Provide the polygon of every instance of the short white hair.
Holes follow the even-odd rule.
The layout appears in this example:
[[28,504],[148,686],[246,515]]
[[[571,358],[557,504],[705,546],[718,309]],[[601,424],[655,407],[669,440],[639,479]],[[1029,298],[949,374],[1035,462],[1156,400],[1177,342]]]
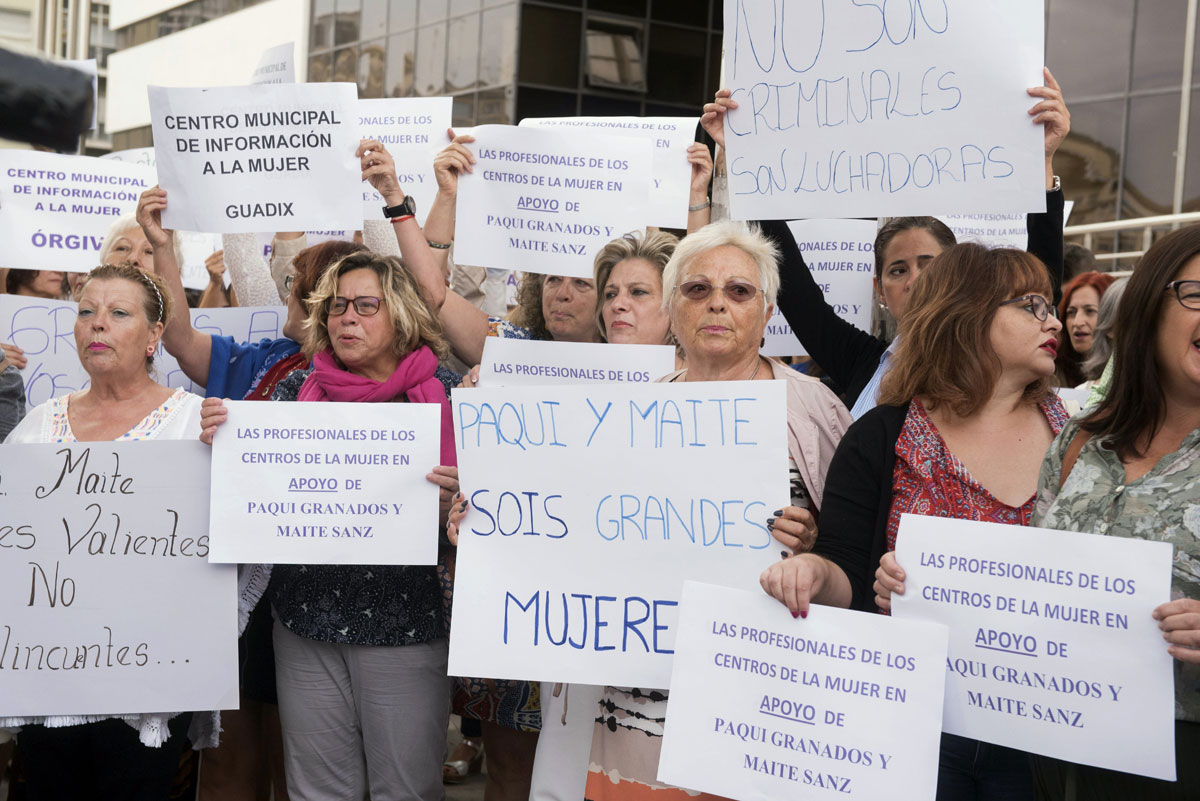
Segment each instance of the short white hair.
[[780,253],[776,244],[756,227],[739,221],[727,220],[710,224],[688,235],[680,241],[663,271],[663,308],[668,309],[680,279],[686,272],[686,267],[693,259],[714,248],[725,246],[735,247],[746,253],[756,264],[759,274],[759,283],[766,303],[772,305],[776,303],[780,282],[778,263]]
[[[111,252],[117,240],[121,238],[126,232],[135,228],[141,228],[136,218],[136,213],[131,212],[115,218],[108,228],[101,246],[97,266],[108,263]],[[174,251],[176,258],[176,262],[181,272],[183,268],[182,242],[180,237],[174,237]]]

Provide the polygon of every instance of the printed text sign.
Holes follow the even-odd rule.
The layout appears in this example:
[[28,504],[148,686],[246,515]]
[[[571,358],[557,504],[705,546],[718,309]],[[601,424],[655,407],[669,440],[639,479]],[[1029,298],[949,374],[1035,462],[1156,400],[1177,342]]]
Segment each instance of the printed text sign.
[[1174,780],[1174,684],[1172,660],[1151,612],[1170,599],[1172,547],[1166,543],[904,514],[898,531],[896,556],[906,573],[906,594],[891,599],[895,618],[941,622],[950,626],[944,731],[1074,762]]
[[684,587],[658,778],[662,782],[736,799],[844,797],[854,799],[933,799],[936,787],[947,637],[944,625],[892,621],[880,616],[813,605],[806,620],[795,620],[781,603],[757,590],[750,592],[687,581]]

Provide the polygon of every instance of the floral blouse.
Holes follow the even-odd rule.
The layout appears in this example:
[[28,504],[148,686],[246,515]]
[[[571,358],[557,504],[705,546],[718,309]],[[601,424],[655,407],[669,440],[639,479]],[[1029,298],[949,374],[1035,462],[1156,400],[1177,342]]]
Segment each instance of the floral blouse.
[[[1034,497],[1019,507],[1011,507],[998,500],[972,476],[963,463],[949,450],[922,403],[915,398],[911,404],[895,449],[896,457],[893,479],[893,498],[886,531],[888,550],[894,550],[900,518],[903,513],[934,515],[966,520],[991,522],[1014,525],[1029,525],[1034,505]],[[1057,435],[1067,422],[1067,415],[1059,398],[1053,396],[1039,404],[1053,432]]]
[[[1125,468],[1118,456],[1094,438],[1086,442],[1064,484],[1060,478],[1064,454],[1080,429],[1077,421],[1072,419],[1053,444],[1041,468],[1033,525],[1047,528],[1168,542],[1175,546],[1171,598],[1200,599],[1200,428],[1187,435],[1179,450],[1162,458],[1148,473],[1126,485]],[[1175,660],[1176,719],[1200,723],[1200,666]]]

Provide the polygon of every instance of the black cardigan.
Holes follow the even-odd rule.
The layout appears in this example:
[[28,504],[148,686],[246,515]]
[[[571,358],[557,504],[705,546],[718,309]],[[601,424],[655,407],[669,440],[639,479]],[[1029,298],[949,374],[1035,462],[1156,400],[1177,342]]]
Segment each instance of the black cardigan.
[[828,468],[821,511],[820,531],[812,551],[839,566],[849,579],[853,594],[850,609],[876,612],[873,588],[875,570],[887,549],[886,529],[893,498],[893,476],[896,458],[895,448],[908,413],[909,405],[899,406],[876,406],[851,425],[842,439]]
[[[759,221],[760,229],[774,241],[782,254],[780,270],[781,283],[777,303],[779,309],[810,356],[830,377],[841,391],[844,403],[850,409],[875,372],[888,343],[842,319],[825,300],[823,292],[813,278],[785,221]],[[1028,250],[1048,267],[1054,294],[1053,302],[1056,307],[1060,301],[1063,272],[1063,194],[1061,190],[1046,193],[1046,213],[1027,214]]]

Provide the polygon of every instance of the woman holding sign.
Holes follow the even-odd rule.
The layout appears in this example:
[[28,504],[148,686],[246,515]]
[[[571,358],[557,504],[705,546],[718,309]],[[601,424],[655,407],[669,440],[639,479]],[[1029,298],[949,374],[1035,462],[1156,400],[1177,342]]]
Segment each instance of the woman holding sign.
[[[77,352],[90,380],[89,388],[38,405],[8,436],[6,443],[37,443],[196,438],[200,431],[200,397],[157,384],[150,375],[157,346],[172,315],[172,300],[161,280],[130,265],[105,265],[90,271],[83,283],[74,330]],[[56,718],[51,721],[0,719],[0,729],[22,726],[19,736],[21,759],[30,798],[46,799],[113,798],[118,799],[168,798],[183,747],[188,716],[157,714]]]
[[[893,359],[895,368],[883,380],[880,405],[864,414],[847,432],[830,467],[819,537],[812,552],[771,566],[761,577],[762,588],[788,606],[794,617],[806,617],[810,602],[869,611],[890,608],[890,591],[896,588],[883,568],[872,593],[872,577],[882,561],[891,566],[900,518],[906,512],[1028,526],[1033,512],[1037,470],[1047,447],[1068,420],[1061,402],[1050,390],[1060,325],[1051,304],[1052,287],[1043,264],[1022,251],[963,244],[948,248],[929,265],[913,288]],[[1033,788],[1027,753],[943,734],[938,799],[1032,798]],[[985,797],[978,788],[987,786],[993,794]]]
[[[782,380],[787,383],[787,428],[791,505],[774,512],[766,525],[788,554],[808,551],[817,535],[816,519],[821,507],[829,462],[850,421],[845,408],[824,385],[758,353],[779,285],[776,249],[767,238],[739,223],[725,222],[708,226],[680,241],[663,273],[664,307],[669,313],[672,332],[687,355],[687,367],[668,376],[662,381],[715,381]],[[628,798],[636,792],[664,800],[695,798],[689,792],[657,782],[657,766],[667,702],[666,690],[605,687],[600,702],[601,714],[595,726],[585,798],[591,801]]]
[[1071,421],[1054,442],[1042,466],[1033,523],[1043,527],[1170,542],[1175,548],[1171,599],[1153,610],[1168,651],[1175,660],[1176,783],[1035,757],[1038,785],[1048,798],[1063,798],[1065,784],[1075,784],[1079,799],[1191,799],[1200,797],[1200,636],[1200,344],[1200,225],[1165,235],[1148,250],[1129,279],[1117,311],[1113,383],[1107,396],[1085,416]]
[[[446,635],[440,585],[435,566],[275,565],[268,594],[276,617],[274,636],[278,692],[289,794],[292,799],[386,797],[433,799],[442,797],[441,761],[449,709]],[[305,352],[312,356],[312,369],[295,371],[278,385],[272,400],[435,403],[441,406],[441,467],[434,468],[429,480],[442,487],[443,517],[458,483],[448,393],[458,377],[437,366],[447,350],[437,321],[422,300],[415,281],[397,258],[359,251],[327,268],[308,300],[309,314]],[[208,442],[228,415],[218,398],[204,401],[204,437]]]
[[[842,396],[855,420],[875,405],[881,381],[893,365],[896,345],[860,330],[841,318],[830,306],[808,268],[790,230],[784,221],[763,221],[761,227],[783,252],[782,283],[778,307],[807,351],[844,392]],[[935,217],[897,217],[882,225],[875,242],[875,288],[881,304],[900,324],[907,311],[915,279],[938,254],[956,243],[954,233]],[[1026,93],[1040,100],[1028,112],[1034,124],[1044,124],[1044,144],[1047,212],[1027,215],[1028,250],[1050,269],[1050,281],[1054,289],[1053,300],[1058,301],[1063,265],[1063,193],[1053,169],[1053,156],[1070,130],[1070,117],[1059,86],[1048,70],[1043,71],[1047,85],[1029,88]],[[720,144],[724,147],[724,113],[739,106],[725,89],[718,91],[713,102],[705,105],[702,126]]]

